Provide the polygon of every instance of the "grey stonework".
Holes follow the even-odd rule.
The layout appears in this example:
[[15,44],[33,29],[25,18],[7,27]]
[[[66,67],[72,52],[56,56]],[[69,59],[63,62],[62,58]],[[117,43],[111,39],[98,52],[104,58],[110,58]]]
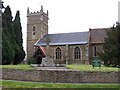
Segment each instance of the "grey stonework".
[[42,59],[42,66],[49,67],[47,68],[51,67],[54,67],[55,65],[53,59],[49,57],[46,57]]
[[93,51],[94,53],[93,48],[96,47],[97,47],[97,56],[98,58],[98,53],[99,53],[103,52],[103,48],[102,45],[104,44],[91,44],[89,47],[89,53],[90,51],[89,56],[89,62],[91,63],[93,59],[94,58],[95,58],[94,54]]
[[[34,44],[45,35],[48,34],[48,18],[49,20],[48,15],[48,10],[47,13],[43,12],[43,6],[41,6],[41,10],[38,12],[31,12],[31,14],[28,7],[27,14],[27,59],[29,59],[32,55],[33,57],[34,51]],[[35,27],[35,31],[33,31],[33,27]],[[35,35],[33,35],[33,32],[35,32]]]
[[112,72],[114,71],[108,72],[101,72],[97,71],[95,72],[89,71],[85,71],[69,70],[64,69],[66,70],[24,70],[8,69],[2,69],[2,79],[7,80],[14,80],[27,81],[42,82],[58,83],[119,83],[119,79],[120,75],[119,72]]
[[[49,47],[50,53],[49,54],[51,58],[53,58],[54,61],[57,65],[57,63],[62,64],[66,64],[66,60],[68,63],[68,64],[72,64],[70,63],[75,64],[88,64],[89,63],[88,59],[88,55],[87,57],[86,55],[88,51],[86,49],[86,45],[64,45],[62,46],[51,46]],[[81,52],[81,59],[77,60],[75,60],[74,55],[74,51],[75,47],[79,47]],[[61,49],[62,55],[62,59],[58,60],[56,60],[56,49],[59,47]]]

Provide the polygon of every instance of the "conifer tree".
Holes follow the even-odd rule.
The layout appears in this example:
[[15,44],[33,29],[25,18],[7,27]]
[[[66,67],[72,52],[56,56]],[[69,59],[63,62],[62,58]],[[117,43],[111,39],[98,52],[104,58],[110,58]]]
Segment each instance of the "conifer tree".
[[22,33],[22,29],[20,19],[20,14],[18,10],[16,13],[16,14],[13,24],[14,25],[15,39],[17,44],[15,57],[14,60],[14,64],[17,64],[22,62],[25,57],[25,51],[23,49],[23,44]]
[[14,25],[14,29],[15,35],[15,39],[17,43],[17,45],[18,43],[21,47],[23,42],[22,35],[22,29],[20,19],[20,14],[18,10],[16,13],[16,15],[13,23]]
[[19,12],[20,11],[17,11],[16,16],[14,21],[12,21],[12,14],[11,10],[9,6],[8,5],[5,9],[5,10],[2,16],[2,64],[18,64],[22,62],[25,56],[25,53],[23,49],[22,42],[23,44],[22,33],[22,29],[20,21]]
[[2,32],[2,40],[3,38],[2,43],[2,64],[9,64],[14,60],[15,52],[15,44],[14,35],[15,37],[13,29],[12,15],[11,10],[9,6],[8,5],[5,9],[5,10],[2,16],[2,29],[3,27]]
[[101,59],[103,60],[105,65],[107,66],[111,66],[118,67],[116,66],[120,67],[120,23],[116,23],[116,26],[114,26],[109,30],[107,32],[107,37],[105,39],[105,43],[103,45],[104,53],[100,54]]

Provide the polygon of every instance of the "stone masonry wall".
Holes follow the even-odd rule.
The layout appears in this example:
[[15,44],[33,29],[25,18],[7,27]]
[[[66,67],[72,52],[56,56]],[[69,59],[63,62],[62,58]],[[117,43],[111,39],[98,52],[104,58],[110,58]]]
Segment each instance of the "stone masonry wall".
[[92,44],[94,45],[90,45],[89,50],[89,62],[91,63],[94,57],[93,53],[94,54],[93,50],[94,52],[93,47],[95,47],[97,48],[97,57],[99,52],[100,53],[104,51],[103,50],[102,44]]
[[120,74],[117,73],[119,72],[97,72],[83,71],[67,70],[24,70],[8,69],[2,69],[2,79],[9,80],[14,80],[27,81],[42,82],[48,82],[57,83],[55,82],[60,83],[119,83],[118,76],[119,78]]
[[[73,63],[71,64],[75,63],[79,64],[77,63],[82,64],[86,64],[84,63],[88,62],[88,57],[87,59],[86,52],[87,52],[86,49],[86,45],[70,45],[68,46],[68,50],[66,50],[66,45],[61,45],[63,46],[50,46],[49,48],[50,52],[49,53],[50,57],[54,59],[55,63],[59,63],[61,62],[60,61],[64,61],[62,62],[61,63],[63,64],[66,59],[67,61],[68,59],[68,63],[70,64]],[[76,60],[74,58],[74,49],[77,47],[79,47],[81,51],[81,59],[79,60],[80,59]],[[56,60],[56,52],[55,52],[58,47],[61,49],[62,55],[62,59],[58,60]]]

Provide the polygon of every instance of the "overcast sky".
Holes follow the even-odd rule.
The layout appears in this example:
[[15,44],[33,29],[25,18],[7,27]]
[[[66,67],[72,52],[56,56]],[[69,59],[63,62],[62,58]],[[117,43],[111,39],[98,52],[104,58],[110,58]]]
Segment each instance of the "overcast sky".
[[88,31],[90,27],[91,28],[107,28],[112,26],[118,19],[118,1],[120,0],[3,0],[4,2],[4,6],[10,5],[12,12],[12,16],[15,17],[16,11],[19,10],[20,10],[20,14],[22,27],[23,33],[23,43],[25,49],[26,47],[26,41],[27,17],[26,19],[27,11],[27,7],[29,7],[30,11],[30,12],[39,11],[40,11],[41,5],[43,5],[44,12],[47,12],[48,9],[49,13],[49,33],[62,33],[75,32]]

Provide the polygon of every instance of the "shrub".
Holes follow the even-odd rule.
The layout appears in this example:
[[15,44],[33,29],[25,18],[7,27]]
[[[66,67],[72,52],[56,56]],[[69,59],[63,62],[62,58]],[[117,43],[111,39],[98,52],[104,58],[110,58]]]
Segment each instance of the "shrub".
[[36,62],[33,56],[31,56],[28,60],[28,64],[30,65],[31,64],[35,64]]

